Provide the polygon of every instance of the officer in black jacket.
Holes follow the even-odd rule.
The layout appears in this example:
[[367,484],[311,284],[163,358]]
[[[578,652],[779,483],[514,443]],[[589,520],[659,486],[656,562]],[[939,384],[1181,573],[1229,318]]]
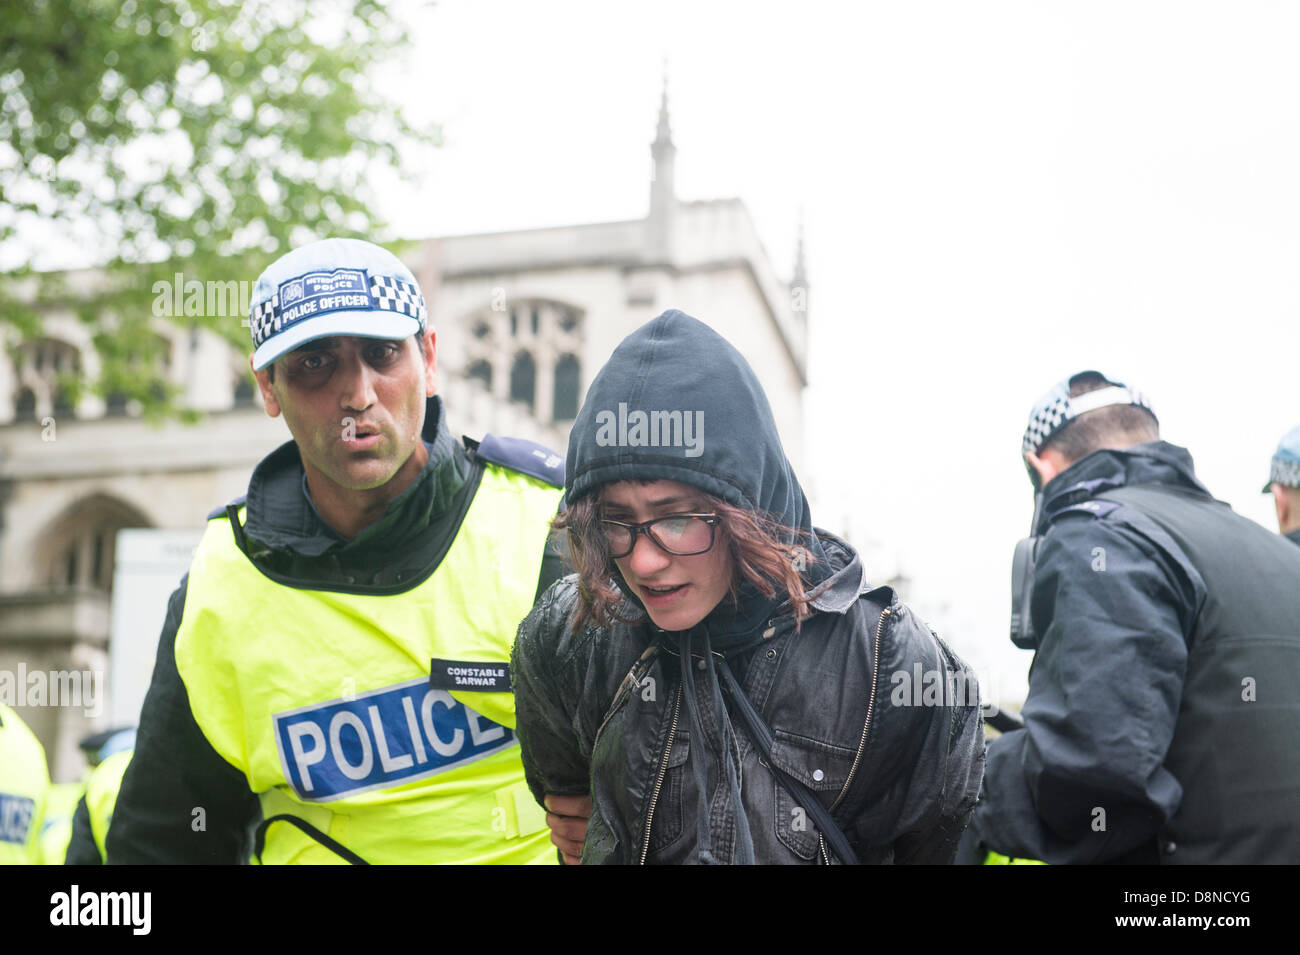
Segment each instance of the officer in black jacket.
[[1279,443],[1271,462],[1269,481],[1263,488],[1264,493],[1271,493],[1274,499],[1280,533],[1300,546],[1300,425],[1286,434]]
[[1024,713],[1025,729],[1003,735],[990,744],[983,790],[968,836],[1001,854],[1056,863],[1133,862],[1294,862],[1300,859],[1300,587],[1300,551],[1212,497],[1195,476],[1189,452],[1159,440],[1157,419],[1140,393],[1087,371],[1061,383],[1037,403],[1024,439],[1024,457],[1039,496],[1032,539],[1018,552],[1017,571],[1024,582],[1013,617],[1013,641],[1036,651]]

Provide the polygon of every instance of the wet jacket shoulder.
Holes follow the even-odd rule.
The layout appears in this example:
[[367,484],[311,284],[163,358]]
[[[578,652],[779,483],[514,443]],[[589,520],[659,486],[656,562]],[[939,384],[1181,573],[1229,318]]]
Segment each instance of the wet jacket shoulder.
[[[868,591],[855,555],[817,602],[817,610],[797,633],[790,617],[773,620],[762,643],[730,661],[745,692],[775,734],[772,762],[814,791],[833,814],[863,862],[949,862],[974,804],[983,767],[983,738],[975,676],[887,587]],[[526,777],[535,796],[592,792],[594,808],[583,862],[689,862],[694,805],[687,764],[693,746],[683,725],[672,726],[673,703],[680,687],[672,648],[658,642],[644,623],[573,631],[568,624],[577,600],[576,577],[554,585],[520,627],[512,669]],[[745,801],[758,862],[799,862],[822,858],[816,830],[754,752],[749,736],[738,729]],[[833,557],[841,557],[840,543],[824,535]]]

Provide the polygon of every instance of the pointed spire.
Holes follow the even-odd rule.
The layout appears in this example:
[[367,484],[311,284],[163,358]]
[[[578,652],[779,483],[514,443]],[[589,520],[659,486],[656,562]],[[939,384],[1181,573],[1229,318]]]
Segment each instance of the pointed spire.
[[659,147],[665,146],[672,147],[672,143],[668,101],[668,64],[665,56],[663,63],[663,78],[660,108],[654,146]]
[[804,212],[802,206],[799,211],[795,260],[792,276],[790,283],[791,309],[796,316],[806,322],[808,317],[808,308],[809,286],[806,268],[804,233]]
[[674,210],[676,205],[675,186],[675,158],[676,148],[672,141],[668,105],[668,66],[665,58],[663,69],[663,85],[655,139],[651,145],[651,160],[650,206],[647,222],[648,245],[654,258],[661,259],[671,259]]
[[795,261],[791,285],[807,288],[807,280],[804,235],[804,212],[802,206],[799,211],[797,230],[797,239]]

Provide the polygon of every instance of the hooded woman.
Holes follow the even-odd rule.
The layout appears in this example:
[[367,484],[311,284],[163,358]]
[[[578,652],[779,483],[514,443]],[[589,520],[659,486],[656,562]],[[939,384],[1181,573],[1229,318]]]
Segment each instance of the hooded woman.
[[[765,393],[744,358],[712,329],[679,311],[667,311],[626,338],[595,378],[570,434],[564,516],[576,574],[556,582],[520,627],[513,660],[518,726],[528,784],[536,797],[591,797],[581,861],[585,863],[685,863],[950,862],[976,800],[985,756],[977,687],[969,669],[885,587],[869,587],[859,556],[845,542],[813,526],[805,496],[785,456]],[[557,835],[568,860],[580,850]]]

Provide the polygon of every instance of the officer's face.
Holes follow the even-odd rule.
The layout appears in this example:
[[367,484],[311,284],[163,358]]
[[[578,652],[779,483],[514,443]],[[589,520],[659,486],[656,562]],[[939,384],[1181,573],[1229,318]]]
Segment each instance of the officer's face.
[[323,481],[340,489],[355,491],[382,487],[395,479],[405,487],[414,479],[427,456],[413,453],[423,449],[420,436],[424,421],[425,399],[436,391],[435,335],[428,331],[423,355],[413,336],[395,340],[340,336],[310,342],[276,361],[274,382],[265,370],[255,373],[270,416],[283,415],[300,451],[310,486],[316,488]]
[[[712,548],[703,553],[687,556],[677,556],[667,553],[644,533],[637,533],[632,552],[615,561],[625,581],[641,601],[655,625],[669,631],[686,630],[701,621],[719,604],[730,588],[732,563],[722,532],[716,531]],[[676,514],[709,512],[702,494],[688,485],[665,480],[646,484],[624,481],[605,485],[601,496],[600,517],[604,519],[636,524]]]

